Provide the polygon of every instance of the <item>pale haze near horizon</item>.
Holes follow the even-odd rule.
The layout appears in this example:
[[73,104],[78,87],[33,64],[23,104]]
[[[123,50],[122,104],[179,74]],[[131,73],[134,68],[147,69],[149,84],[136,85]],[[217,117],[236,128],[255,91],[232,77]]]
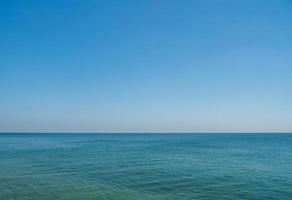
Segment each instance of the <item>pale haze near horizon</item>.
[[292,2],[287,0],[207,1],[29,1],[5,1],[0,1],[0,132],[231,132],[292,132]]

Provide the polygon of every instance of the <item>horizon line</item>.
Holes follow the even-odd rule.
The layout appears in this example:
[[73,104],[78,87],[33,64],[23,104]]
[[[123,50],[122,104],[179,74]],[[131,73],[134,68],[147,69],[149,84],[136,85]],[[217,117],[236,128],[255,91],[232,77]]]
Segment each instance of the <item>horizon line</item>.
[[189,132],[178,132],[180,131],[162,132],[158,131],[156,132],[150,131],[152,132],[138,132],[140,131],[134,132],[133,131],[127,132],[90,132],[92,131],[87,132],[79,131],[81,132],[73,131],[25,131],[0,131],[0,134],[292,134],[292,131],[224,131],[205,131],[197,132],[199,131]]

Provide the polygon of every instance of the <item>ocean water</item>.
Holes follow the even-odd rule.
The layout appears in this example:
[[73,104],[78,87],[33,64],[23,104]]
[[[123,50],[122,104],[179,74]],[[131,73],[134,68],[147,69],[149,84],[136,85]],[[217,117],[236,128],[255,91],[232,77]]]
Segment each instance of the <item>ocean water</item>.
[[240,199],[261,200],[292,200],[292,134],[5,134],[1,133],[0,138],[0,200],[74,200],[78,199],[101,200],[210,200],[236,200]]

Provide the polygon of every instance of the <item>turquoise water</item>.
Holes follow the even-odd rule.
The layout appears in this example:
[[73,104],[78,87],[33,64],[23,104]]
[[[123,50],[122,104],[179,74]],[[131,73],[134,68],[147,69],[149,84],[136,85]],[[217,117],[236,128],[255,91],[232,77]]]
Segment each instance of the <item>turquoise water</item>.
[[44,200],[49,199],[58,200],[85,199],[108,200],[197,200],[232,200],[236,199],[265,200],[273,199],[292,200],[292,134],[286,134],[134,134],[0,134],[0,200],[6,200]]

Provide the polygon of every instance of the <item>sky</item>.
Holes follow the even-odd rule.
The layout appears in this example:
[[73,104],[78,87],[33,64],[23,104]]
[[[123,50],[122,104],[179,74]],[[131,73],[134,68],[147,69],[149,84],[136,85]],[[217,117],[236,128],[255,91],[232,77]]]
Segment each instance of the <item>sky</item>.
[[292,0],[146,0],[142,1],[130,0],[52,0],[48,1],[30,0],[0,0],[0,132],[184,132],[292,132]]

